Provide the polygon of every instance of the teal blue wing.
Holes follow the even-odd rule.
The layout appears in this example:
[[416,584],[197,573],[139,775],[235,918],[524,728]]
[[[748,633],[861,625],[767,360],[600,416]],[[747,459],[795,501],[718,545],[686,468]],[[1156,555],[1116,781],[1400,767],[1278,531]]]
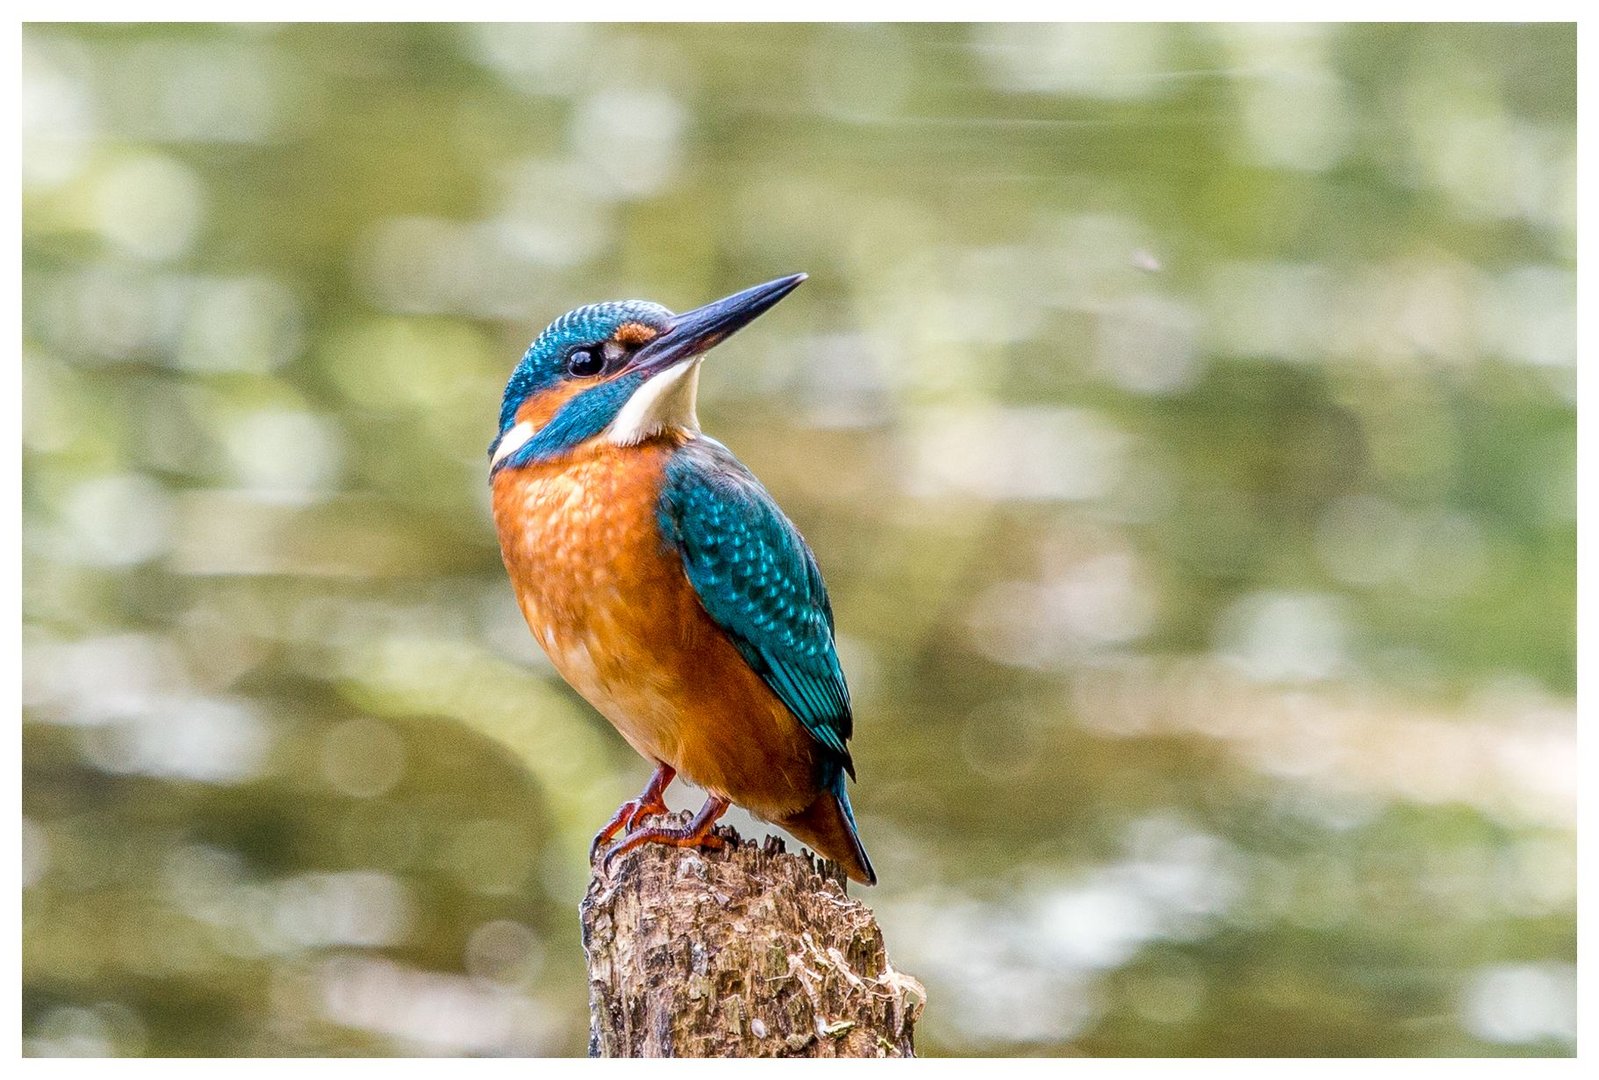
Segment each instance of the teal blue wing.
[[663,537],[679,552],[688,578],[705,609],[761,678],[850,775],[855,775],[846,744],[852,733],[852,714],[846,682],[835,650],[832,612],[820,571],[806,542],[757,480],[720,443],[701,437],[683,447],[668,463],[658,514]]

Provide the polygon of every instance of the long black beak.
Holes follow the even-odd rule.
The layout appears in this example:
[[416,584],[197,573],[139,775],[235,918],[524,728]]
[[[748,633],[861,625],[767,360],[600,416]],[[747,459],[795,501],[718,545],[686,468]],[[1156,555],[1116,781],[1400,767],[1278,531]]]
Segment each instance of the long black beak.
[[798,273],[755,286],[675,317],[664,333],[643,347],[635,357],[634,366],[660,370],[707,351],[769,309],[791,292],[808,277],[805,273]]

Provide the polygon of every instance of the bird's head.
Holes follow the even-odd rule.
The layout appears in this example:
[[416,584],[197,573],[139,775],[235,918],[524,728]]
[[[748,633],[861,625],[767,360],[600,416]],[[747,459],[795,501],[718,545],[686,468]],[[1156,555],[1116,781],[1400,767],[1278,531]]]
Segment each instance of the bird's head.
[[612,301],[583,306],[556,319],[533,341],[510,378],[503,396],[498,435],[489,448],[493,472],[557,457],[596,437],[621,445],[634,445],[664,431],[698,429],[695,407],[699,364],[708,350],[778,302],[806,278],[802,273],[762,284],[680,315],[650,301]]

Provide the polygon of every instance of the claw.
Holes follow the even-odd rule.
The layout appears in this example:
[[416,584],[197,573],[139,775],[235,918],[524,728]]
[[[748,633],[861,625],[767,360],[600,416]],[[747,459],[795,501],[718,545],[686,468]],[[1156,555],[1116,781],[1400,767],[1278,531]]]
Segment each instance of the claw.
[[628,806],[624,828],[628,832],[638,827],[641,822],[651,816],[666,814],[670,813],[669,808],[664,801],[644,802],[640,800],[633,800]]
[[715,823],[730,805],[728,800],[712,795],[692,820],[681,828],[657,827],[641,828],[628,833],[609,847],[600,859],[600,871],[609,878],[613,861],[620,856],[647,843],[654,843],[677,847],[695,847],[714,850],[723,848],[725,844],[723,837],[714,832]]
[[633,830],[639,821],[652,815],[669,812],[662,795],[675,776],[675,768],[659,763],[650,780],[639,796],[622,804],[612,818],[596,835],[591,843],[590,856],[591,861],[602,846],[622,830]]
[[591,844],[590,853],[591,861],[602,846],[619,832],[630,831],[634,829],[639,821],[655,814],[666,813],[669,808],[662,801],[647,802],[640,797],[623,803],[612,818],[595,836]]

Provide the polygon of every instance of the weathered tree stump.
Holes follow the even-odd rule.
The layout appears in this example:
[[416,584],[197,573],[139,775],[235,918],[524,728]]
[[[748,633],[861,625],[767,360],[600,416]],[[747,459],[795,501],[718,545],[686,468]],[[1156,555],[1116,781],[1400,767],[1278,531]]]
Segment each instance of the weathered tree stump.
[[590,982],[591,1056],[638,1057],[913,1057],[913,1027],[926,999],[920,983],[890,967],[880,930],[869,908],[845,894],[845,877],[831,862],[785,851],[782,840],[742,841],[731,828],[718,828],[728,846],[715,852],[648,845],[617,860],[608,881],[597,873],[580,908]]

